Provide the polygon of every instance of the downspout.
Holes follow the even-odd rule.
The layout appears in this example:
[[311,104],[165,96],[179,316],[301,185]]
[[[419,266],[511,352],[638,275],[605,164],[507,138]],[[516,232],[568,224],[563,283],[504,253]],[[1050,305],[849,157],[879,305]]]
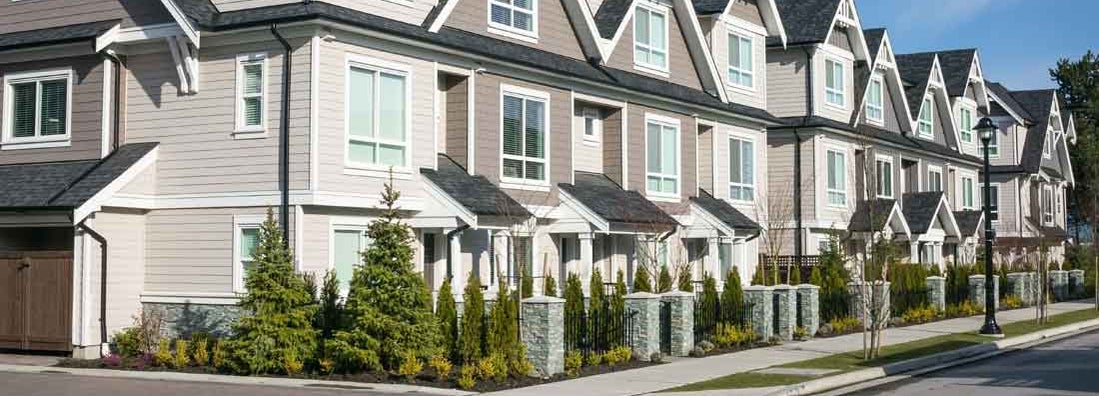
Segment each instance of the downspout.
[[[794,202],[795,208],[794,212],[796,225],[795,240],[795,259],[799,268],[803,262],[804,252],[803,216],[802,195],[802,152],[801,148],[802,142],[802,138],[797,127],[793,131],[795,138],[794,175]],[[806,97],[807,103],[807,113],[803,121],[803,125],[808,123],[815,112],[814,96],[815,92],[813,84],[813,68],[814,52],[808,47],[804,48],[807,57],[808,71],[806,74],[807,93]]]
[[446,266],[447,274],[446,272],[447,279],[451,279],[453,272],[453,256],[451,248],[451,242],[453,237],[471,227],[467,223],[466,225],[462,225],[453,230],[446,233],[446,250],[447,248]]
[[290,93],[292,66],[291,58],[292,54],[292,48],[285,38],[279,33],[277,24],[272,24],[269,29],[283,47],[284,51],[283,62],[280,125],[279,160],[281,204],[280,205],[279,218],[280,227],[283,232],[283,242],[289,245],[289,230],[288,226],[289,208],[289,127]]
[[108,343],[106,317],[107,311],[106,307],[107,301],[107,280],[108,244],[106,239],[100,234],[88,226],[85,221],[81,221],[77,226],[98,242],[101,246],[100,291],[100,314],[101,350],[100,352],[103,357],[109,351]]

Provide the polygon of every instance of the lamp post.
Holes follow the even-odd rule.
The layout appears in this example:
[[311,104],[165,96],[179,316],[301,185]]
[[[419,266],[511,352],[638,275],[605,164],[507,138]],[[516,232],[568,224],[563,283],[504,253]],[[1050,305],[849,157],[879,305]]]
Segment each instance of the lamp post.
[[1003,333],[995,318],[995,302],[992,257],[992,249],[995,233],[992,227],[990,200],[991,191],[990,184],[990,173],[989,146],[993,135],[997,130],[997,126],[989,117],[983,117],[975,127],[980,136],[983,146],[984,173],[983,202],[985,237],[984,245],[985,251],[984,257],[985,277],[985,321],[978,334],[982,335],[1002,337]]

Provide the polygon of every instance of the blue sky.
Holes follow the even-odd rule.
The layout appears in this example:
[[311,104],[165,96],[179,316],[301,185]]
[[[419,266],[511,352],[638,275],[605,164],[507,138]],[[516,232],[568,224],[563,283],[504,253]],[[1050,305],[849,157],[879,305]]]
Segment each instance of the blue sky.
[[864,28],[887,27],[896,53],[903,53],[974,47],[979,48],[986,78],[1004,83],[1011,89],[1033,89],[1054,87],[1047,71],[1062,57],[1077,58],[1090,48],[1094,49],[1099,40],[1099,1],[1093,0],[855,0]]

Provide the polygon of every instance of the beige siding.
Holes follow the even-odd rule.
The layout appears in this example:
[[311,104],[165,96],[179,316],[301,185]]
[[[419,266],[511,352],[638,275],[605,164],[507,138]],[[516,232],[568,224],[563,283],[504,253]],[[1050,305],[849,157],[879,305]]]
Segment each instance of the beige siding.
[[23,31],[118,19],[122,27],[129,27],[169,22],[174,21],[158,0],[21,0],[23,1],[0,1],[0,34],[19,31]]
[[[816,214],[815,219],[819,224],[830,226],[845,226],[854,210],[860,195],[857,168],[857,151],[863,147],[856,142],[831,135],[822,135],[812,140],[815,148],[815,160],[820,166],[813,167],[812,173],[803,173],[803,175],[813,174],[813,181],[819,194],[812,195],[819,210]],[[838,206],[829,205],[827,185],[828,181],[827,151],[834,150],[845,154],[846,200],[846,205]],[[811,200],[805,198],[803,203]],[[803,193],[802,197],[808,197]]]
[[[170,55],[164,52],[129,56],[127,135],[128,142],[161,142],[158,170],[158,189],[160,194],[188,194],[278,190],[279,127],[282,83],[282,50],[274,41],[241,45],[218,46],[211,39],[200,52],[200,93],[193,95],[180,95],[177,86],[178,80]],[[291,114],[290,189],[308,189],[309,179],[310,46],[307,39],[294,40]],[[259,139],[235,139],[236,63],[237,54],[265,52],[267,56],[266,137]]]
[[[584,129],[585,125],[582,111],[584,107],[593,107],[599,109],[601,115],[605,115],[608,111],[596,106],[588,105],[578,101],[574,107],[574,118],[572,126],[573,143],[574,169],[578,171],[582,171],[599,173],[603,172],[603,155],[602,139],[605,134],[605,129],[597,131],[597,135],[594,139],[590,138],[586,138]],[[601,122],[601,125],[606,125],[606,122]]]
[[[882,94],[883,108],[883,119],[882,123],[879,127],[892,132],[901,133],[902,131],[901,122],[910,123],[904,114],[903,109],[896,106],[894,102],[895,98],[893,93],[895,88],[891,79],[886,76],[880,71],[875,71],[875,76],[881,79],[883,90]],[[861,110],[860,122],[868,123],[865,109],[858,109]],[[859,95],[864,94],[859,91]],[[869,97],[867,92],[867,101]],[[866,101],[864,100],[864,107]]]
[[667,11],[668,19],[668,78],[644,71],[636,70],[634,66],[634,30],[632,18],[626,21],[621,36],[606,62],[609,67],[641,74],[651,77],[665,80],[696,89],[702,89],[701,81],[692,60],[692,56],[689,52],[684,34],[681,30],[674,11],[669,7]]
[[716,165],[715,158],[715,146],[717,132],[714,127],[700,125],[698,129],[698,137],[697,144],[698,150],[699,188],[707,191],[716,196],[719,194],[715,189],[718,185],[715,179],[715,173],[719,170],[714,167],[720,168],[724,165]]
[[445,97],[445,131],[445,153],[461,165],[468,167],[469,111],[469,78],[452,76],[447,78]]
[[[854,88],[854,76],[853,61],[847,57],[851,56],[849,52],[841,54],[833,54],[820,49],[813,58],[813,66],[816,71],[813,76],[814,108],[817,115],[841,122],[847,123],[852,119],[851,115],[855,105],[858,101]],[[827,102],[825,93],[826,81],[825,65],[827,60],[832,60],[843,64],[844,76],[845,106],[837,106]]]
[[733,1],[731,6],[729,9],[729,14],[740,19],[750,22],[759,26],[764,26],[764,23],[758,7],[757,0],[749,0],[745,1]]
[[[122,328],[132,326],[133,316],[141,309],[140,296],[145,288],[146,270],[146,217],[139,212],[133,211],[110,210],[96,213],[88,223],[90,227],[101,234],[108,242],[107,286],[107,331],[109,336]],[[87,245],[84,264],[89,267],[83,272],[89,276],[87,296],[98,296],[100,292],[101,246],[89,235],[83,239]],[[99,298],[92,298],[89,302],[89,314],[98,319],[99,305]],[[85,331],[93,335],[99,335],[99,322],[91,318]]]
[[624,110],[620,109],[607,112],[604,122],[603,140],[602,143],[603,150],[601,154],[604,174],[621,186],[623,183],[623,173],[625,168],[622,131],[624,118]]
[[[711,31],[710,39],[711,49],[720,78],[732,102],[759,108],[767,108],[767,71],[766,36],[741,28],[731,30],[729,25],[724,23],[717,23]],[[753,43],[753,77],[754,87],[747,88],[737,85],[730,84],[728,71],[729,63],[729,33],[734,33],[751,39]]]
[[[411,24],[420,24],[437,2],[431,0],[326,0],[327,3],[392,19]],[[234,11],[243,9],[285,4],[300,3],[302,0],[212,0],[213,4],[222,12]]]
[[851,39],[847,29],[845,28],[835,27],[832,32],[828,39],[828,43],[834,46],[844,49],[848,51],[852,51]]
[[566,13],[562,2],[567,0],[547,0],[538,2],[537,23],[537,44],[494,33],[490,29],[488,22],[488,0],[454,0],[459,2],[444,25],[478,34],[485,35],[522,45],[533,46],[541,50],[551,52],[581,60],[585,59],[573,26]]
[[679,180],[680,194],[684,199],[697,194],[697,184],[696,169],[697,153],[695,146],[698,137],[696,123],[694,119],[686,115],[651,108],[637,104],[630,104],[629,109],[628,155],[629,167],[629,189],[645,193],[647,188],[646,177],[646,139],[646,118],[647,114],[673,118],[679,120],[680,132],[680,155]]
[[802,116],[806,114],[808,101],[806,86],[807,61],[804,53],[799,51],[785,51],[780,49],[767,51],[767,109],[774,114],[781,117],[792,116]]
[[[759,211],[767,207],[765,201],[769,185],[769,154],[767,138],[760,130],[738,125],[718,124],[713,135],[713,154],[714,161],[706,160],[699,163],[700,173],[706,168],[712,168],[714,188],[710,191],[716,197],[729,200],[730,196],[731,165],[730,160],[730,139],[735,138],[753,143],[754,152],[754,186],[756,195],[754,201],[734,201],[730,200],[730,204],[750,218],[758,220]],[[792,169],[792,160],[787,170]],[[793,193],[789,188],[785,188],[788,192]],[[787,183],[791,178],[783,179]]]
[[[0,165],[23,163],[83,160],[100,158],[101,152],[102,130],[103,82],[104,69],[102,59],[94,55],[10,64],[0,64],[0,79],[7,73],[40,71],[54,69],[71,68],[73,76],[71,98],[72,107],[70,114],[71,141],[69,147],[5,150],[0,156]],[[4,98],[0,94],[0,106],[7,106]],[[0,114],[0,121],[5,122],[3,114]]]

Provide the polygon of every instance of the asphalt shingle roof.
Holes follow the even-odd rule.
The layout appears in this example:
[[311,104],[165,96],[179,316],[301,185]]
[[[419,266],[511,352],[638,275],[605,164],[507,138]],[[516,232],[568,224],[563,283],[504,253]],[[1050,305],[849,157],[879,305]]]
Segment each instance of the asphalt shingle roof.
[[1023,118],[1027,121],[1033,121],[1032,117],[1023,106],[1016,101],[1012,95],[1011,91],[1001,84],[999,83],[985,80],[985,85],[996,97],[1000,98],[1001,102],[1000,105],[1013,111]]
[[727,8],[730,0],[698,0],[693,2],[695,10],[698,15],[707,15],[721,13]]
[[880,198],[868,201],[864,200],[856,205],[856,209],[852,216],[848,227],[848,231],[855,232],[864,232],[879,231],[883,229],[893,208],[896,204],[896,200]]
[[886,30],[885,28],[874,28],[870,29],[864,29],[863,34],[865,38],[871,58],[870,57],[871,62],[876,62],[876,58],[880,50],[881,45],[883,44]]
[[954,211],[954,216],[962,235],[967,236],[976,235],[981,229],[981,221],[983,218],[983,212],[979,210],[964,210],[962,211]]
[[848,124],[819,116],[809,117],[784,117],[783,119],[786,123],[785,127],[799,127],[806,128],[819,127],[836,129],[859,134],[913,149],[929,152],[956,159],[968,161],[977,164],[982,163],[982,159],[971,155],[961,153],[950,148],[928,140],[915,138],[910,135],[904,135],[873,126],[864,123],[854,127]]
[[101,33],[120,23],[117,19],[64,26],[0,34],[0,51],[39,46],[61,44],[95,39]]
[[[820,43],[826,40],[841,0],[776,0],[776,5],[787,34],[787,45]],[[773,45],[778,41],[769,40],[768,44]]]
[[937,52],[940,62],[940,66],[943,76],[944,84],[950,97],[956,97],[963,96],[969,80],[969,73],[976,56],[977,50],[970,48]]
[[95,160],[0,166],[0,204],[0,208],[74,208],[82,204],[96,194],[156,147],[158,143],[135,143],[124,145],[104,159]]
[[574,180],[574,184],[560,183],[559,188],[578,200],[583,205],[607,221],[614,222],[647,226],[672,227],[679,223],[653,203],[636,191],[624,190],[617,184],[603,174],[577,171]]
[[422,175],[471,212],[477,215],[506,216],[511,218],[522,219],[528,218],[532,215],[520,204],[483,176],[470,174],[450,157],[444,154],[438,154],[438,169],[422,168],[420,171]]
[[732,228],[738,230],[748,230],[758,232],[761,228],[759,224],[748,217],[725,201],[714,197],[705,190],[700,189],[698,196],[689,198],[691,201],[697,204],[704,210],[720,220]]
[[1039,170],[1045,138],[1053,103],[1056,97],[1054,89],[1044,89],[1042,90],[1018,91],[1011,91],[1011,95],[1018,104],[1022,106],[1033,119],[1034,124],[1028,128],[1026,140],[1022,151],[1019,165],[1028,173],[1035,173]]
[[903,199],[902,212],[911,229],[914,234],[921,234],[928,231],[935,217],[944,193],[940,191],[930,191],[926,192],[907,193],[903,195]]
[[901,77],[905,84],[905,92],[908,105],[913,116],[917,116],[922,105],[924,95],[929,82],[931,70],[934,63],[935,53],[919,53],[915,54],[903,54],[895,55],[896,64]]
[[633,0],[606,0],[600,6],[594,16],[594,20],[601,37],[608,39],[612,39],[628,13],[633,4]]

